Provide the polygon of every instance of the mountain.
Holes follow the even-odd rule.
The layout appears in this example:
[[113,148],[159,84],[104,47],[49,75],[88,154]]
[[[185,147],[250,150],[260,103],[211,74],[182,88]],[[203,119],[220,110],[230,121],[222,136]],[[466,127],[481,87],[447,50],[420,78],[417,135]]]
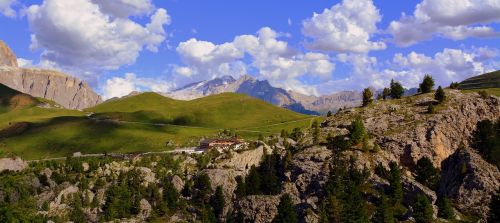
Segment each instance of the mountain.
[[464,89],[462,90],[471,89],[475,89],[496,88],[500,88],[500,70],[492,72],[488,73],[487,73],[469,78],[459,83],[459,89]]
[[181,100],[189,100],[202,97],[209,95],[218,94],[224,92],[233,92],[240,93],[255,97],[281,107],[287,108],[294,111],[305,114],[316,114],[325,113],[330,110],[334,111],[344,107],[353,107],[361,104],[361,94],[354,92],[341,92],[330,95],[318,97],[305,95],[291,91],[287,91],[281,88],[274,87],[266,80],[258,80],[245,74],[237,80],[229,76],[193,83],[168,93],[162,95]]
[[12,89],[4,85],[0,84],[0,113],[6,112],[17,109],[20,109],[38,104],[39,102],[37,99],[31,96]]
[[17,60],[14,54],[4,42],[0,41],[0,83],[23,93],[53,101],[68,109],[82,109],[94,106],[102,101],[101,97],[90,88],[87,83],[76,78],[54,70],[33,69],[19,68],[17,65]]

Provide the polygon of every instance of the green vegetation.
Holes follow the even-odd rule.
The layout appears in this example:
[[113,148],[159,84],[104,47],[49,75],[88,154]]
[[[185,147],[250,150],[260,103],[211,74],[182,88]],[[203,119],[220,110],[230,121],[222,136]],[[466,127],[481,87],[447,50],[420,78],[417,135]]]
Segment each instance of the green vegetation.
[[281,196],[279,206],[278,204],[277,210],[278,208],[278,213],[276,217],[274,218],[272,222],[275,223],[297,223],[298,221],[298,217],[293,203],[291,198],[289,194],[285,194]]
[[459,83],[459,89],[465,90],[472,89],[479,89],[496,88],[500,88],[500,71],[495,71],[493,72],[487,73],[480,75],[472,77],[463,81]]
[[435,93],[435,99],[440,103],[442,103],[446,98],[445,92],[444,91],[442,87],[440,86],[439,86]]
[[236,178],[237,186],[236,193],[238,197],[241,197],[249,195],[259,195],[263,194],[268,195],[274,195],[278,194],[281,190],[281,184],[283,180],[284,176],[282,175],[284,172],[283,162],[279,154],[274,153],[272,154],[266,154],[258,167],[251,166],[249,173],[243,182],[243,178],[239,177]]
[[419,182],[433,190],[437,189],[440,177],[439,173],[440,175],[439,169],[435,168],[432,163],[430,159],[426,157],[423,157],[417,161],[417,164],[415,170],[416,175],[415,179]]
[[395,99],[399,99],[403,96],[404,92],[404,88],[403,87],[400,83],[393,80],[391,80],[390,87],[390,94],[391,98]]
[[498,97],[500,97],[500,88],[486,88],[484,89],[476,89],[462,90],[463,93],[471,93],[475,92],[477,93],[481,93],[483,98],[484,98],[483,95],[489,97],[489,95],[494,95]]
[[[314,120],[321,120],[321,117],[313,117],[296,113],[244,95],[231,93],[216,95],[190,101],[179,101],[167,98],[154,93],[145,93],[135,96],[106,102],[84,112],[61,109],[50,109],[33,106],[14,110],[3,109],[5,113],[0,113],[0,128],[11,128],[4,130],[8,134],[0,138],[0,149],[7,155],[19,155],[26,159],[34,159],[56,157],[62,157],[74,152],[79,151],[86,153],[160,151],[168,150],[178,146],[197,146],[200,138],[207,137],[214,137],[224,129],[231,129],[241,137],[249,139],[255,139],[261,134],[265,136],[278,133],[283,129],[288,130],[309,127]],[[12,124],[18,122],[27,122],[27,128],[22,128]],[[87,118],[85,113],[94,114]]]
[[373,102],[373,94],[369,88],[365,88],[363,91],[362,95],[363,97],[362,104],[363,106],[367,106]]
[[447,197],[443,198],[438,201],[438,205],[439,209],[438,216],[444,219],[450,220],[454,220],[455,219],[455,215],[451,201]]
[[500,168],[500,118],[495,123],[489,120],[485,120],[477,122],[477,127],[473,135],[472,143],[472,147],[476,149],[478,152],[484,159]]
[[390,96],[391,90],[388,88],[384,88],[382,94],[382,99],[385,100]]
[[433,220],[433,209],[431,204],[427,196],[423,195],[417,195],[416,202],[415,200],[414,206],[414,210],[413,215],[417,223],[431,223]]
[[459,87],[459,83],[457,82],[454,82],[450,83],[450,84],[449,88],[452,89],[458,89]]
[[434,79],[429,75],[425,75],[423,81],[419,86],[419,92],[424,93],[429,93],[433,90],[434,84]]

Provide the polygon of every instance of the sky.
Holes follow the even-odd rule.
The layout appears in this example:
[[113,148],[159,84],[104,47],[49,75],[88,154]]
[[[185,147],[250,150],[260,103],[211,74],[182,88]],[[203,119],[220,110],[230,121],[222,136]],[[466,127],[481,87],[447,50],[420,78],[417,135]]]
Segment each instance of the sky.
[[500,69],[500,0],[410,0],[400,1],[382,0],[345,0],[341,1],[311,0],[239,0],[28,0],[0,0],[0,39],[7,43],[17,55],[19,66],[60,70],[84,80],[105,98],[125,96],[132,91],[169,92],[190,83],[230,75],[236,78],[245,75],[268,81],[274,86],[310,95],[323,95],[345,90],[360,90],[367,87],[384,88],[393,79],[399,81],[407,88],[417,87],[426,73],[432,75],[438,85],[448,86],[452,81],[459,81],[478,74]]

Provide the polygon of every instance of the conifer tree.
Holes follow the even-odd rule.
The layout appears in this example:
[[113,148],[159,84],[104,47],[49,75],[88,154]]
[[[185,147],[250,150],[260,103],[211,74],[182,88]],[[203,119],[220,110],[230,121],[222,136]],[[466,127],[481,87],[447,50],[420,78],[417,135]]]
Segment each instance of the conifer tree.
[[393,209],[386,195],[382,192],[377,208],[376,213],[373,220],[377,223],[394,223],[395,221]]
[[413,211],[413,218],[414,216],[416,222],[419,223],[428,223],[432,222],[433,218],[433,209],[431,204],[427,196],[423,195],[417,195],[416,202],[415,200]]
[[215,193],[212,197],[210,203],[211,201],[211,206],[213,207],[215,216],[218,218],[221,218],[225,205],[225,200],[222,188],[223,187],[219,186],[216,189]]
[[434,84],[434,79],[429,75],[425,75],[423,80],[421,84],[419,85],[419,89],[421,93],[429,93],[433,90]]
[[277,216],[273,219],[272,223],[297,223],[298,221],[298,217],[296,212],[295,207],[289,194],[285,194],[280,198],[280,202],[277,208],[278,210]]
[[333,115],[331,111],[328,111],[326,116],[329,117],[331,117]]
[[419,182],[428,187],[434,190],[435,190],[438,185],[440,176],[439,175],[439,170],[433,166],[433,165],[430,159],[426,157],[422,157],[422,158],[418,160],[416,166],[415,171],[416,175],[415,179]]
[[369,88],[365,88],[363,91],[362,96],[363,96],[362,105],[365,106],[366,106],[372,103],[373,101],[373,94]]
[[366,136],[366,131],[363,122],[361,118],[357,118],[351,123],[350,130],[350,138],[354,145],[355,144],[361,143],[364,140]]
[[315,121],[313,122],[311,127],[312,129],[313,142],[316,146],[319,142],[320,133],[319,122],[317,120],[313,120]]
[[400,83],[393,80],[391,80],[390,87],[390,94],[391,98],[395,99],[399,99],[403,96],[404,92],[404,88],[403,87]]
[[399,204],[401,201],[403,197],[403,191],[401,179],[401,171],[398,165],[394,162],[390,162],[389,166],[390,166],[389,178],[390,190],[390,194],[392,199],[393,205]]
[[391,90],[388,88],[384,88],[382,94],[382,99],[385,100],[390,96]]
[[445,197],[439,200],[438,204],[439,209],[438,216],[444,219],[451,220],[455,219],[455,216],[452,204],[451,203],[450,199],[449,199]]
[[440,85],[436,91],[435,95],[435,99],[440,103],[442,103],[445,99],[446,98],[445,93],[441,86]]

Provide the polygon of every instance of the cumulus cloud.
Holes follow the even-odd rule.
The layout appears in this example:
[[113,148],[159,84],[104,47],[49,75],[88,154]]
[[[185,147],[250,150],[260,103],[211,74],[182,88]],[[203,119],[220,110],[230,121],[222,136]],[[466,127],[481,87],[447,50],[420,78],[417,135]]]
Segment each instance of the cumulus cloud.
[[393,56],[392,60],[385,63],[380,63],[375,57],[371,57],[365,54],[339,54],[336,59],[340,62],[345,63],[351,66],[351,73],[347,78],[329,81],[321,85],[320,89],[332,89],[336,91],[348,89],[360,90],[366,87],[374,87],[378,89],[388,86],[389,82],[394,79],[402,83],[404,87],[409,88],[417,87],[422,80],[425,74],[429,74],[433,76],[437,85],[447,86],[452,82],[461,81],[469,77],[488,72],[496,65],[494,61],[498,54],[498,50],[486,47],[481,47],[468,50],[447,48],[430,56],[421,53],[413,52],[406,54],[398,53]]
[[4,15],[5,16],[12,18],[16,17],[17,14],[15,10],[12,8],[15,3],[17,3],[17,0],[0,0],[0,13]]
[[115,97],[122,97],[127,95],[134,91],[145,91],[162,92],[166,92],[170,90],[173,86],[171,83],[164,80],[151,78],[147,78],[137,77],[137,75],[133,73],[127,73],[122,77],[113,77],[107,80],[102,88],[103,96],[104,99],[107,99]]
[[370,41],[371,36],[377,31],[376,24],[381,21],[381,16],[378,9],[374,5],[372,0],[343,0],[342,3],[336,4],[330,9],[326,9],[320,14],[314,13],[312,17],[303,21],[302,33],[307,37],[311,38],[312,42],[305,43],[307,48],[317,50],[341,52],[354,52],[358,53],[367,52],[373,50],[382,50],[386,48],[386,43]]
[[26,11],[32,36],[31,37],[31,49],[42,49],[41,60],[51,61],[62,67],[96,71],[116,69],[123,65],[133,64],[143,48],[153,51],[157,51],[158,47],[167,37],[163,26],[170,23],[170,18],[165,9],[159,8],[151,15],[149,23],[144,26],[132,20],[127,16],[148,14],[152,9],[149,1],[138,1],[122,0],[112,3],[116,8],[110,9],[106,6],[108,1],[74,0],[70,1],[62,0],[46,0],[40,5],[32,5]]
[[399,21],[392,21],[389,26],[388,31],[393,35],[395,43],[401,46],[409,46],[418,42],[431,39],[435,36],[456,40],[461,40],[471,37],[484,38],[500,36],[500,32],[485,24],[496,22],[500,22],[500,1],[494,0],[444,0],[440,1],[424,0],[416,6],[415,10],[411,16],[403,14]]
[[[173,70],[178,74],[194,78],[205,79],[225,75],[230,75],[237,76],[246,74],[248,69],[256,69],[259,76],[269,81],[276,86],[282,87],[289,90],[293,90],[308,94],[316,94],[314,87],[307,86],[298,80],[305,76],[317,77],[321,79],[325,79],[329,77],[335,68],[328,55],[320,53],[300,53],[288,46],[287,42],[279,40],[280,34],[268,27],[264,27],[259,30],[256,35],[244,35],[236,36],[233,41],[220,44],[215,44],[210,42],[193,39],[180,43],[176,50],[187,67],[177,67]],[[244,62],[247,56],[249,60],[248,64]]]

